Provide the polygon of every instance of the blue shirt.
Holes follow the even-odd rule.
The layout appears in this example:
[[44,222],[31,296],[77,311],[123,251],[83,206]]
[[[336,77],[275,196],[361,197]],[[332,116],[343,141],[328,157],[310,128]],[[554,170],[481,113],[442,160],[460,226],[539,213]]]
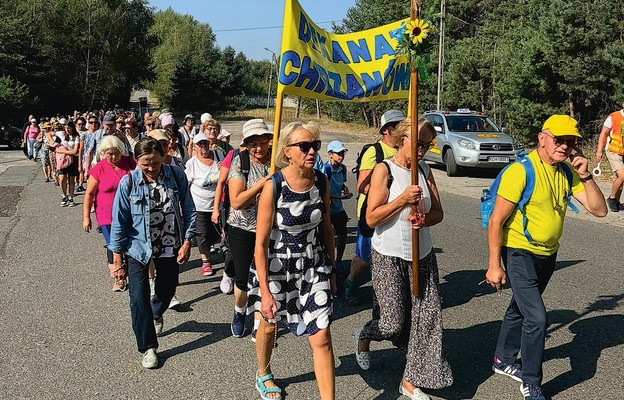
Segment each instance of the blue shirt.
[[[341,196],[342,194],[343,187],[346,181],[346,175],[347,171],[345,166],[341,163],[335,169],[328,160],[324,165],[323,172],[327,175],[329,183],[330,195],[335,196]],[[345,210],[341,199],[330,199],[330,214],[335,214]]]
[[[144,180],[142,171],[139,167],[121,179],[114,200],[112,214],[112,224],[108,249],[117,253],[124,253],[142,263],[147,264],[152,256],[152,245],[150,237],[150,187]],[[162,181],[173,206],[176,223],[178,227],[179,243],[192,238],[195,234],[196,211],[185,175],[181,168],[162,164],[161,174],[165,176]],[[132,185],[129,184],[132,178]]]

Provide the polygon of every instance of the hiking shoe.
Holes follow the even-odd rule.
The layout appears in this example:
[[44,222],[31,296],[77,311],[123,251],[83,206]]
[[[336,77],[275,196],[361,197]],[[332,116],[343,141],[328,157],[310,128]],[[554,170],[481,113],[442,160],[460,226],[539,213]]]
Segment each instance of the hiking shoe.
[[522,382],[522,373],[521,364],[517,363],[512,364],[503,362],[495,357],[494,356],[494,361],[492,366],[492,370],[496,373],[507,376],[517,381]]
[[203,263],[201,268],[200,273],[203,276],[210,276],[214,275],[214,272],[210,263]]
[[606,202],[611,212],[619,212],[619,202],[614,199],[615,198],[608,197]]
[[344,294],[348,305],[353,306],[357,306],[361,303],[357,296],[358,286],[347,278],[344,282]]
[[239,338],[243,336],[244,336],[245,330],[245,315],[244,313],[240,313],[235,311],[233,317],[233,319],[231,325],[231,331],[233,336]]
[[79,193],[82,192],[84,192],[86,189],[82,186],[78,186],[75,191]]
[[73,197],[69,197],[67,201],[67,206],[72,207],[73,207],[77,204],[74,203]]
[[156,333],[156,335],[160,335],[162,333],[164,324],[164,320],[162,316],[158,319],[154,319],[154,325]]
[[229,277],[224,273],[222,279],[220,283],[220,290],[225,294],[230,294],[233,290],[233,279]]
[[252,330],[250,337],[251,335],[251,341],[255,343],[256,342],[256,338],[258,329],[255,326]]
[[524,397],[524,400],[546,400],[542,393],[540,385],[535,385],[531,384],[521,383],[520,388],[521,393]]
[[61,208],[62,207],[64,207],[68,206],[68,200],[69,200],[66,196],[64,197],[63,197],[60,203]]
[[153,369],[157,367],[158,365],[158,357],[155,349],[151,348],[153,349],[148,349],[144,354],[142,360],[142,366],[145,368],[149,369]]
[[168,308],[171,309],[181,304],[182,304],[175,294],[174,295],[171,300],[169,305]]
[[359,328],[354,331],[355,341],[355,354],[357,363],[362,370],[368,370],[370,367],[370,352],[359,351],[359,347],[360,335],[363,328]]

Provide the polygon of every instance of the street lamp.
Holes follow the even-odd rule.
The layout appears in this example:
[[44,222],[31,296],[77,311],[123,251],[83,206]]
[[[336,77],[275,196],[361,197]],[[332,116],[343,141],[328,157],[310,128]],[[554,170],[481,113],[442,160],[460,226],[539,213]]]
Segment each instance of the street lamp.
[[269,115],[270,101],[271,88],[272,80],[272,75],[273,65],[276,59],[276,54],[271,50],[265,47],[264,49],[272,54],[271,64],[270,68],[270,72],[268,88],[267,93],[267,114],[266,118],[268,119]]

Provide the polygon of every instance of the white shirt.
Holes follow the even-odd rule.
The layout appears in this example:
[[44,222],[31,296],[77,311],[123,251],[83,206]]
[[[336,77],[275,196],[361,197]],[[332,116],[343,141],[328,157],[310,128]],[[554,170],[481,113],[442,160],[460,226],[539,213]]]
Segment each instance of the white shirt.
[[[379,253],[386,256],[397,257],[407,261],[412,261],[412,231],[411,222],[407,219],[411,213],[411,206],[406,206],[389,221],[376,227],[371,242],[371,246]],[[385,160],[390,166],[392,175],[394,179],[390,188],[388,203],[401,196],[407,187],[411,185],[411,172],[397,165],[391,161]],[[432,243],[429,230],[429,227],[423,227],[418,230],[419,234],[419,258],[422,259],[432,251]],[[431,207],[431,196],[425,177],[419,167],[418,176],[419,185],[422,189],[422,194],[424,201],[424,207],[425,213],[429,212]],[[420,161],[420,166],[427,176],[431,168],[422,161]]]
[[187,161],[185,172],[190,185],[190,191],[197,211],[204,212],[213,212],[215,190],[219,176],[219,164],[215,161],[209,166],[203,163],[195,156]]

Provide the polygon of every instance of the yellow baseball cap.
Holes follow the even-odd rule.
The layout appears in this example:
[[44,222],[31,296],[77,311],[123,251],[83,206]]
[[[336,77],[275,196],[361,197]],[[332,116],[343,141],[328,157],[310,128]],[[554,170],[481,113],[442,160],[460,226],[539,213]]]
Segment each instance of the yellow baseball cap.
[[547,119],[542,128],[542,132],[547,130],[554,136],[574,136],[582,138],[578,131],[577,126],[577,121],[571,117],[567,115],[553,115]]

